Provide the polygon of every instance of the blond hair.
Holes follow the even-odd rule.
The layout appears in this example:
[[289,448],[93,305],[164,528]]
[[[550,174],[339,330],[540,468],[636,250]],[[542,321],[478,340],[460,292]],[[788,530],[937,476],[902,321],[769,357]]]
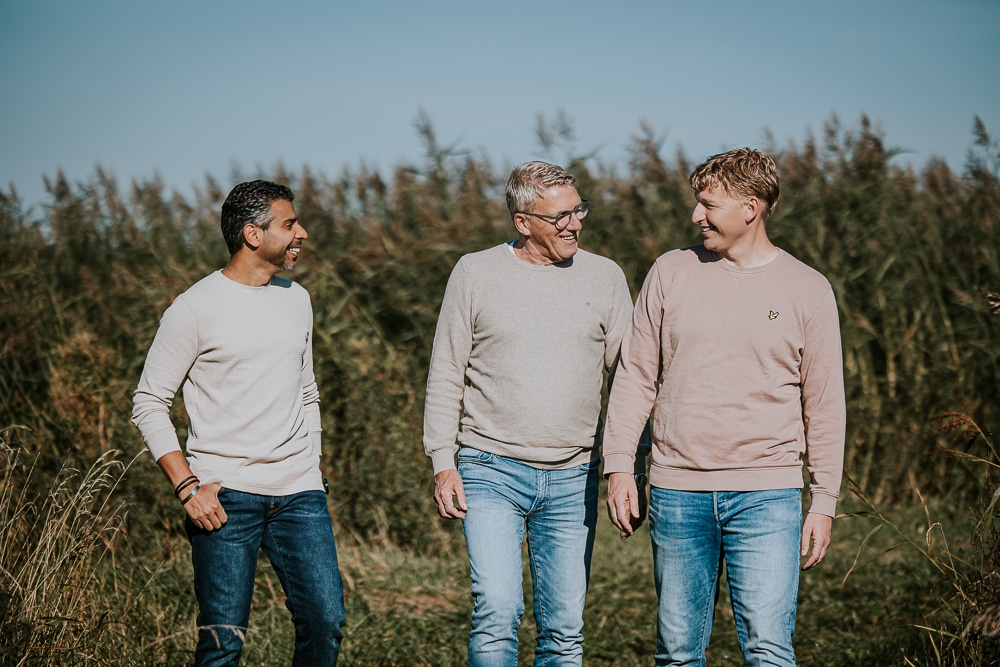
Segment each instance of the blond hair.
[[711,156],[690,174],[689,183],[696,194],[719,185],[731,196],[739,198],[757,197],[763,204],[762,215],[764,219],[772,213],[778,202],[780,191],[776,167],[773,159],[759,150],[747,148],[740,148]]

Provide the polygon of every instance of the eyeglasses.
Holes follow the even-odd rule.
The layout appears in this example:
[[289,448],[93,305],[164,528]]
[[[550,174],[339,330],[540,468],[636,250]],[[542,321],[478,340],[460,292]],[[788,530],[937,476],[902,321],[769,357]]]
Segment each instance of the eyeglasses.
[[566,228],[572,219],[572,216],[579,215],[581,220],[586,217],[589,211],[589,201],[584,200],[572,209],[561,211],[554,215],[547,215],[529,212],[520,211],[516,212],[524,215],[538,217],[554,225],[560,231]]

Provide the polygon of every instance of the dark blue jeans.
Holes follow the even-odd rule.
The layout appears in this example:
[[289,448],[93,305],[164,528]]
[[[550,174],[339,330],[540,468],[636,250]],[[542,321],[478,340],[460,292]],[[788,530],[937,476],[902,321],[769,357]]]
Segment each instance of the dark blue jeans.
[[333,666],[337,662],[345,619],[343,592],[332,528],[325,495],[319,491],[310,491],[283,497],[272,497],[221,489],[219,499],[228,516],[228,522],[217,531],[203,531],[188,521],[186,527],[191,544],[196,594],[199,604],[198,625],[199,637],[194,664],[202,666],[238,665],[247,630],[259,550],[263,551],[272,564],[283,588],[295,628],[295,651],[292,664],[306,666]]

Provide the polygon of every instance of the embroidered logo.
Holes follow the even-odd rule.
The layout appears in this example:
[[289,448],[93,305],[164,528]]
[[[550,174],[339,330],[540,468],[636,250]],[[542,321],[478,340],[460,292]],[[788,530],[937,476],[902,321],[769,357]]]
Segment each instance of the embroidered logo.
[[770,320],[774,320],[778,317],[779,313],[776,311],[769,311],[768,319]]

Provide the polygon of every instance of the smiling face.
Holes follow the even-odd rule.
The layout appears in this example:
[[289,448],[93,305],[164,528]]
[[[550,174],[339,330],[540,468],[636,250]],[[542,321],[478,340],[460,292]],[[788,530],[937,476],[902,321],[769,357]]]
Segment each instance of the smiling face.
[[705,248],[719,254],[728,259],[735,259],[744,246],[753,244],[755,240],[755,211],[752,202],[734,197],[720,185],[715,185],[696,194],[697,203],[692,213],[692,222],[700,227]]
[[[578,241],[582,226],[583,216],[579,213],[570,215],[568,222],[561,229],[547,219],[516,212],[514,216],[514,223],[519,233],[519,256],[524,260],[534,264],[545,265],[565,262],[574,256],[578,249]],[[570,211],[579,206],[582,201],[575,187],[571,185],[558,185],[543,190],[536,199],[530,212],[547,216],[555,216],[563,212]],[[563,225],[566,220],[560,220],[559,225]]]
[[272,218],[266,229],[263,230],[262,241],[258,252],[261,259],[271,264],[279,271],[289,270],[294,267],[299,255],[303,241],[309,236],[299,222],[292,203],[286,200],[276,200],[271,205]]

